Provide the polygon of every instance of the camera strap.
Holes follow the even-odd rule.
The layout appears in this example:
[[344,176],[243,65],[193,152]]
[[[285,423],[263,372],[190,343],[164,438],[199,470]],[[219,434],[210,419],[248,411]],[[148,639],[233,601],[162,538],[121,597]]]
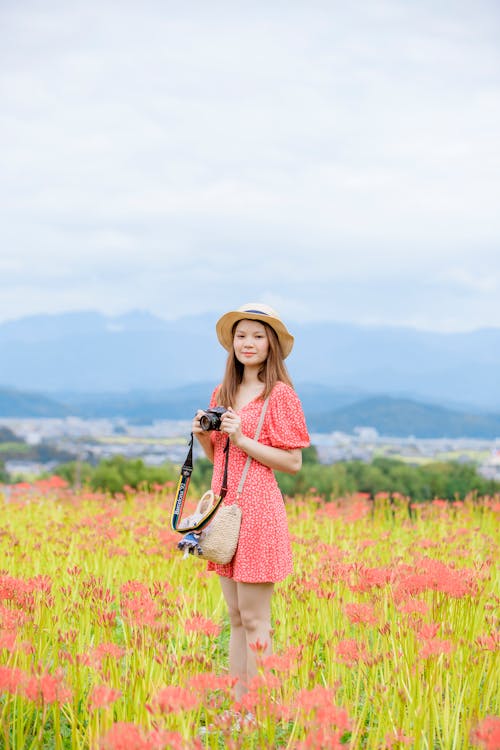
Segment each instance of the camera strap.
[[[225,459],[222,484],[219,497],[215,498],[213,503],[195,524],[178,528],[179,521],[181,517],[193,468],[193,449],[194,437],[191,431],[188,453],[182,468],[178,483],[171,519],[171,526],[173,530],[183,534],[200,531],[213,517],[227,493],[228,466],[230,441],[229,435],[224,449]],[[252,459],[248,455],[237,490],[236,496],[239,500]],[[266,398],[263,405],[254,438],[258,441],[270,398]]]
[[193,468],[193,448],[194,438],[192,432],[190,438],[188,452],[187,456],[182,467],[177,487],[171,519],[171,526],[173,530],[183,534],[193,531],[199,530],[210,521],[227,493],[227,487],[228,465],[230,440],[229,435],[224,449],[225,461],[221,490],[218,498],[216,498],[214,504],[208,509],[206,514],[194,525],[178,529],[178,524],[181,517]]

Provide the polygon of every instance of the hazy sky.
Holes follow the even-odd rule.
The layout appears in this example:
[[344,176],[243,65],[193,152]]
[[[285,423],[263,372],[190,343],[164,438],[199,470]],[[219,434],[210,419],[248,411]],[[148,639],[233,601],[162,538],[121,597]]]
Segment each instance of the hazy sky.
[[428,329],[457,330],[500,325],[500,11],[498,0],[280,0],[177,2],[166,0],[0,0],[0,321],[40,312],[92,309],[114,314],[141,307],[166,318],[210,310],[222,311],[247,301],[266,300],[290,319],[323,319],[410,325]]

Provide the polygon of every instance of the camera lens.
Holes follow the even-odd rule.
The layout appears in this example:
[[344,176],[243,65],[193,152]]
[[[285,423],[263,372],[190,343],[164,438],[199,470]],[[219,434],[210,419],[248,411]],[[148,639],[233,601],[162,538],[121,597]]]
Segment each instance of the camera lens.
[[202,414],[200,418],[200,425],[201,429],[207,432],[212,429],[213,429],[212,424],[212,420],[211,420],[209,415],[207,414]]

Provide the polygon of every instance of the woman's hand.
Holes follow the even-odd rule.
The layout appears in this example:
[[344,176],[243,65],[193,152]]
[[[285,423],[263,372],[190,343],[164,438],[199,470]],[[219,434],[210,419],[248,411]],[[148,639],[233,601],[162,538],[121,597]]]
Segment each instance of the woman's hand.
[[204,413],[204,411],[199,409],[196,413],[192,421],[192,432],[195,434],[199,435],[200,433],[204,433],[204,432],[201,427],[200,422],[200,418]]
[[221,416],[221,431],[228,435],[231,441],[234,445],[238,446],[240,441],[244,437],[241,431],[241,418],[231,407]]
[[192,420],[192,432],[196,437],[202,448],[207,458],[213,463],[213,446],[209,432],[203,430],[200,424],[200,417],[204,414],[204,410],[198,410]]

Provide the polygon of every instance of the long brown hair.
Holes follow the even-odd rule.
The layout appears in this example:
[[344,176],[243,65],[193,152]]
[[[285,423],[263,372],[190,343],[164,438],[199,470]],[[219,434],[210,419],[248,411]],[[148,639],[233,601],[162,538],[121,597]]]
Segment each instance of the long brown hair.
[[[284,382],[294,388],[283,359],[281,347],[276,333],[272,327],[263,321],[259,321],[265,326],[269,343],[269,348],[267,358],[262,364],[257,376],[263,384],[262,398],[267,398],[278,381]],[[244,365],[236,359],[234,350],[230,350],[227,360],[224,377],[217,394],[217,403],[226,407],[234,407],[239,386],[243,380]],[[234,325],[232,331],[233,337],[236,326],[240,321],[239,319]]]

